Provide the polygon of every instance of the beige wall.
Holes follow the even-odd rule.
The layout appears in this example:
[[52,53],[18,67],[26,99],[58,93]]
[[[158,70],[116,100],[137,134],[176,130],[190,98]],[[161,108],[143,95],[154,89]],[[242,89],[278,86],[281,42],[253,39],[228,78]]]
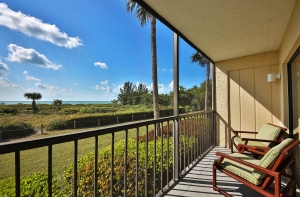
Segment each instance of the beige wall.
[[278,51],[264,53],[218,62],[215,63],[216,69],[216,93],[217,97],[216,104],[219,137],[219,145],[228,147],[232,129],[233,130],[247,130],[256,131],[261,127],[262,123],[269,122],[276,124],[281,124],[280,119],[280,100],[279,93],[281,80],[271,83],[267,83],[267,74],[272,72],[277,73],[279,72]]

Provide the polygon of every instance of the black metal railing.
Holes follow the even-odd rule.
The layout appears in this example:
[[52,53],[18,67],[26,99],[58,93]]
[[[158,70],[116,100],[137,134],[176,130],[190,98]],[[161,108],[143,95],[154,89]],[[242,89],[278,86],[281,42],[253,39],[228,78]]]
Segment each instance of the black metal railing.
[[[215,128],[215,115],[213,110],[206,112],[196,112],[167,117],[154,120],[150,120],[113,126],[97,129],[93,129],[82,132],[66,134],[43,138],[16,142],[10,142],[0,143],[0,154],[14,153],[15,161],[15,192],[17,197],[21,195],[21,164],[20,153],[25,150],[43,147],[48,147],[47,157],[48,179],[48,196],[52,196],[53,172],[53,153],[52,149],[54,145],[63,143],[74,142],[73,148],[74,154],[73,159],[72,180],[71,185],[73,186],[70,196],[82,196],[79,192],[81,189],[78,180],[82,170],[79,165],[78,150],[80,140],[87,138],[94,138],[93,179],[90,185],[93,196],[105,196],[98,193],[103,191],[98,183],[100,179],[105,179],[97,172],[100,164],[98,154],[100,151],[98,146],[99,138],[107,134],[111,135],[110,152],[109,161],[110,159],[109,179],[109,185],[105,185],[109,190],[109,196],[120,196],[120,192],[124,196],[163,196],[184,176],[188,173],[191,168],[214,147],[216,135]],[[116,166],[118,161],[115,158],[115,134],[118,132],[124,132],[124,152],[122,160],[123,164],[122,168]],[[135,136],[135,161],[130,157],[128,142],[130,138],[128,132],[134,128]],[[115,179],[119,174],[120,169],[124,170],[120,176],[123,179]],[[121,184],[123,188],[115,188],[116,184]],[[142,136],[140,133],[142,127],[144,131]],[[131,165],[134,172],[128,170]],[[128,177],[134,173],[134,178]],[[172,138],[176,134],[178,138]],[[175,154],[173,150],[179,150]],[[174,139],[178,139],[178,142],[174,141]],[[136,162],[133,166],[131,162]],[[174,174],[177,171],[179,175]],[[143,155],[139,152],[144,152]]]

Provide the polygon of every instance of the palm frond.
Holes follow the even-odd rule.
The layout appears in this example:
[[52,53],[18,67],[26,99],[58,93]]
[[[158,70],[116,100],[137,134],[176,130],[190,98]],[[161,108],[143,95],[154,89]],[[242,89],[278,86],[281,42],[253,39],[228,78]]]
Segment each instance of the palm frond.
[[135,2],[137,1],[131,0],[127,0],[126,3],[126,9],[128,13],[129,11],[132,15],[132,13],[135,9],[135,14],[136,18],[140,21],[141,25],[142,26],[143,26],[147,23],[150,18],[150,13],[147,11],[137,3]]
[[206,62],[206,58],[200,53],[196,51],[197,52],[194,52],[190,58],[191,58],[191,62],[193,63],[197,63],[202,67],[204,67]]

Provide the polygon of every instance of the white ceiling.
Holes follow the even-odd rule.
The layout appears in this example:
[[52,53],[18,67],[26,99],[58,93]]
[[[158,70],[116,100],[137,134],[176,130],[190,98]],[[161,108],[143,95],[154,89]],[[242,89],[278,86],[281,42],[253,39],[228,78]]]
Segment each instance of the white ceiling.
[[271,51],[278,50],[290,17],[293,8],[296,0],[143,0],[154,10],[187,38],[191,42],[207,55],[215,62],[228,59],[254,54]]

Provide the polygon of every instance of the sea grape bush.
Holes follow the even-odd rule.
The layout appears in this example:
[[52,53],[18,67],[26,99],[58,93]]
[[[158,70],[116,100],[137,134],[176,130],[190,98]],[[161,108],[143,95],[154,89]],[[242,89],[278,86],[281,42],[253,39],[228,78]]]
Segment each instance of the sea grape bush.
[[62,119],[58,119],[51,121],[46,127],[46,128],[48,131],[59,130],[63,130],[68,128],[67,125],[67,121]]
[[[153,184],[156,181],[158,186],[160,182],[161,164],[161,160],[164,162],[162,162],[164,174],[171,173],[173,162],[172,152],[169,152],[169,158],[166,158],[168,151],[165,144],[169,143],[169,150],[172,150],[172,138],[168,139],[163,139],[163,157],[161,157],[161,139],[156,141],[156,149],[157,147],[156,156],[156,180],[154,178],[154,141],[150,141],[148,144],[148,169],[145,168],[146,162],[146,142],[138,142],[138,177],[139,175],[138,184],[138,192],[139,196],[145,196],[145,176],[148,175],[148,181],[149,195],[153,193]],[[92,152],[78,160],[78,196],[95,196],[93,191],[94,187],[94,153]],[[107,148],[99,151],[98,158],[98,167],[97,171],[98,175],[97,188],[98,186],[98,192],[96,196],[110,196],[110,176],[111,170],[110,166],[111,160],[111,148]],[[124,183],[125,141],[120,141],[114,145],[114,161],[113,196],[124,196]],[[127,165],[127,196],[135,196],[135,187],[136,163],[136,139],[129,139],[128,142]],[[68,195],[72,197],[73,177],[73,165],[70,165],[66,170],[64,176],[68,186]],[[167,160],[169,160],[169,172],[167,172]]]
[[[38,172],[22,178],[21,179],[21,192],[20,196],[25,197],[33,197],[44,196],[48,196],[48,177],[45,173],[39,172]],[[0,196],[16,196],[15,191],[15,178],[11,178],[13,177],[0,181]],[[53,178],[52,181],[52,189],[53,197],[60,197],[65,195],[61,192],[61,191],[59,186],[57,180]]]

